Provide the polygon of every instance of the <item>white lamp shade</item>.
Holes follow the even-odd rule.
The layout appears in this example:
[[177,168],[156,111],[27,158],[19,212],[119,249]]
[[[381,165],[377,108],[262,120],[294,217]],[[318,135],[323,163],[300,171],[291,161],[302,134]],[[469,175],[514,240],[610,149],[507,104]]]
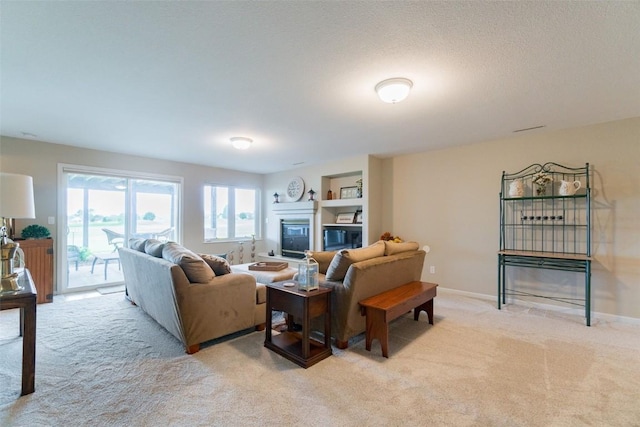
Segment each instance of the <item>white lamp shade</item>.
[[0,173],[0,217],[24,219],[29,218],[35,218],[35,211],[33,187],[33,180],[31,176],[8,173]]
[[253,142],[252,139],[244,137],[231,137],[230,140],[234,148],[241,150],[245,150],[249,148],[252,142]]
[[379,97],[383,102],[390,103],[396,103],[406,99],[409,94],[412,84],[411,80],[403,78],[391,78],[383,81],[377,84],[375,89]]

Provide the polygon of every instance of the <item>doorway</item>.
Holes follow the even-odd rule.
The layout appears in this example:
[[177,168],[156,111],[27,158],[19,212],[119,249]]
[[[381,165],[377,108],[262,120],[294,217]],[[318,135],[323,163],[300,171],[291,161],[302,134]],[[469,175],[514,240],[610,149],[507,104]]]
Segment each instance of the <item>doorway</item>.
[[180,233],[179,222],[181,178],[139,176],[125,172],[82,168],[77,166],[61,165],[60,174],[61,214],[59,254],[59,291],[63,293],[108,288],[123,284],[124,280],[120,263],[118,249],[127,246],[130,238],[153,238],[163,241],[178,241]]

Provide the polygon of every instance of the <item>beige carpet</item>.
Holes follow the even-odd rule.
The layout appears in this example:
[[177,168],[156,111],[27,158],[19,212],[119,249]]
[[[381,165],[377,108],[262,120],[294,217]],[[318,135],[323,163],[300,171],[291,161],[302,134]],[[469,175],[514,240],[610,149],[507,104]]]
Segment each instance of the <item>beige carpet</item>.
[[119,294],[38,306],[36,393],[19,398],[21,349],[16,310],[0,312],[0,426],[182,426],[243,425],[392,426],[396,425],[509,426],[640,426],[640,326],[606,321],[596,317],[591,328],[584,327],[582,317],[513,305],[499,312],[493,302],[441,291],[435,302],[436,324],[429,326],[423,313],[418,323],[408,316],[391,323],[390,359],[381,358],[379,344],[375,341],[372,352],[365,351],[363,336],[355,340],[346,351],[334,349],[333,356],[306,370],[263,348],[264,333],[250,332],[208,345],[194,356],[187,356],[177,341]]

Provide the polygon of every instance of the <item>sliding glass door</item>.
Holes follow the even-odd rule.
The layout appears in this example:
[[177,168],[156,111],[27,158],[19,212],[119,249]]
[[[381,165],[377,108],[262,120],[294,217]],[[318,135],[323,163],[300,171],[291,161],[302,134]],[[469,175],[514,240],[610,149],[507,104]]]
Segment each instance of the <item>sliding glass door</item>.
[[96,288],[100,289],[122,284],[123,278],[117,249],[126,245],[130,238],[154,238],[164,241],[177,241],[179,236],[179,214],[181,181],[175,178],[147,177],[137,177],[120,171],[116,173],[105,170],[87,169],[77,166],[61,165],[60,173],[62,186],[64,219],[61,247],[66,249],[59,258],[59,275],[62,279],[60,289],[63,293]]

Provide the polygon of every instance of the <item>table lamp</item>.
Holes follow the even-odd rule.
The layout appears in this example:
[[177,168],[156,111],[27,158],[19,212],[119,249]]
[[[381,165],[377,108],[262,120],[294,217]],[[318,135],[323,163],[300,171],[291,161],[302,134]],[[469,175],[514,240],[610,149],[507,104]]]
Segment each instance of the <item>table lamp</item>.
[[17,280],[18,274],[13,272],[14,261],[14,257],[19,245],[13,241],[10,237],[14,237],[14,219],[19,218],[35,218],[35,211],[33,191],[33,180],[31,176],[22,175],[2,172],[0,175],[0,218],[2,218],[2,224],[0,230],[0,277],[1,281],[0,292],[5,292],[16,291],[22,289]]

